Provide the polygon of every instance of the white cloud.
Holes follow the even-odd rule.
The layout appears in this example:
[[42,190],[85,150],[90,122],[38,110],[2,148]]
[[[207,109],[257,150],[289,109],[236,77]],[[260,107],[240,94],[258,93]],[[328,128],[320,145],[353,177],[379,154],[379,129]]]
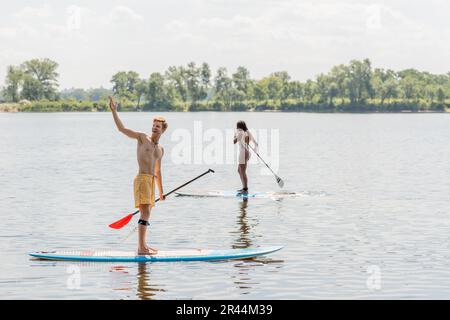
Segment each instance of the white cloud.
[[138,23],[142,23],[143,21],[143,17],[135,12],[130,8],[125,6],[115,6],[111,11],[107,17],[105,21],[109,24],[123,24]]
[[18,12],[14,14],[14,17],[20,19],[37,19],[48,18],[52,16],[53,12],[52,8],[48,5],[44,5],[41,7],[33,7],[27,6],[22,9]]
[[[305,79],[327,71],[335,64],[366,57],[371,58],[376,66],[398,69],[408,66],[435,72],[446,72],[450,63],[450,45],[446,39],[450,38],[450,28],[443,12],[450,10],[450,2],[437,0],[424,3],[417,0],[398,0],[394,2],[382,0],[345,0],[341,1],[319,0],[208,0],[149,2],[133,2],[117,6],[105,0],[85,2],[77,17],[75,11],[61,5],[27,6],[20,10],[7,8],[17,8],[17,4],[11,5],[5,4],[0,13],[0,51],[8,60],[0,59],[0,73],[6,63],[20,63],[22,58],[49,57],[60,63],[61,86],[109,86],[109,77],[120,68],[138,71],[144,77],[154,71],[164,71],[167,66],[194,61],[198,62],[207,61],[212,67],[225,66],[231,71],[238,65],[246,65],[255,77],[260,77],[275,70],[288,70],[294,79]],[[80,65],[89,70],[89,78],[79,72]],[[18,56],[15,61],[12,52]]]
[[189,22],[177,20],[172,20],[165,25],[165,30],[172,33],[177,33],[182,32],[187,29],[191,27]]
[[0,39],[14,39],[16,36],[17,38],[17,30],[16,28],[8,27],[2,27],[4,28],[0,28]]
[[254,18],[247,16],[236,15],[230,19],[226,19],[217,17],[202,19],[198,22],[197,26],[202,29],[219,28],[235,29],[235,28],[239,29],[246,28],[253,28],[257,25],[257,21],[260,18]]

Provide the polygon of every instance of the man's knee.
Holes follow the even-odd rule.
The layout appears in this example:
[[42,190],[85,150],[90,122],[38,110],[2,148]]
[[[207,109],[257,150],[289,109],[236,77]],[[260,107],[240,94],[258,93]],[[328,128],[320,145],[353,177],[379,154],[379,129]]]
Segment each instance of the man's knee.
[[139,207],[141,215],[142,217],[143,215],[148,216],[150,213],[150,205],[147,204],[143,205],[141,204]]

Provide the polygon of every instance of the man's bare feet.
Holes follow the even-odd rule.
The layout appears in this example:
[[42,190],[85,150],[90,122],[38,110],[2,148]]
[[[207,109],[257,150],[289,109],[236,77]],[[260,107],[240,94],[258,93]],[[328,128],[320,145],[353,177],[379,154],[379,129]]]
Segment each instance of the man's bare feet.
[[150,247],[146,245],[145,247],[150,250],[154,252],[154,254],[158,253],[158,250],[154,248]]
[[138,248],[138,255],[153,255],[157,254],[158,250],[147,246],[146,246],[142,248]]

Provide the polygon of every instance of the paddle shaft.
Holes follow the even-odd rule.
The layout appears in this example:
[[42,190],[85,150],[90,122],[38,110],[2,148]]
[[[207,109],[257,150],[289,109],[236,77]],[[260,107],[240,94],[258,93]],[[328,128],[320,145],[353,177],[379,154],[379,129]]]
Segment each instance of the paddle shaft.
[[247,146],[251,148],[254,152],[261,160],[272,173],[277,177],[278,177],[275,173],[268,165],[255,150],[252,146],[249,145],[251,144],[247,144]]
[[[167,193],[164,195],[165,197],[169,195],[183,187],[187,185],[205,175],[211,172],[215,173],[214,172],[214,170],[210,169],[207,170],[207,171],[193,179],[174,189],[168,193]],[[139,213],[139,209],[132,214],[133,215]],[[159,198],[155,200],[155,203],[159,201],[161,199]]]

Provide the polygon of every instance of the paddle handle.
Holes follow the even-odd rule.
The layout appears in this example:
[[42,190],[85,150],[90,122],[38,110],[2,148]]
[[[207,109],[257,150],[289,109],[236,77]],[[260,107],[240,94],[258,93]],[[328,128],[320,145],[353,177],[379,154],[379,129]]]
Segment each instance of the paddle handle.
[[[203,176],[211,172],[213,172],[214,174],[215,171],[211,169],[208,169],[207,171],[200,175],[187,182],[180,186],[165,194],[164,196],[166,197],[171,194],[185,186],[189,184]],[[140,212],[137,210],[131,215],[135,215]],[[161,199],[159,198],[155,200],[155,203],[159,201]]]

